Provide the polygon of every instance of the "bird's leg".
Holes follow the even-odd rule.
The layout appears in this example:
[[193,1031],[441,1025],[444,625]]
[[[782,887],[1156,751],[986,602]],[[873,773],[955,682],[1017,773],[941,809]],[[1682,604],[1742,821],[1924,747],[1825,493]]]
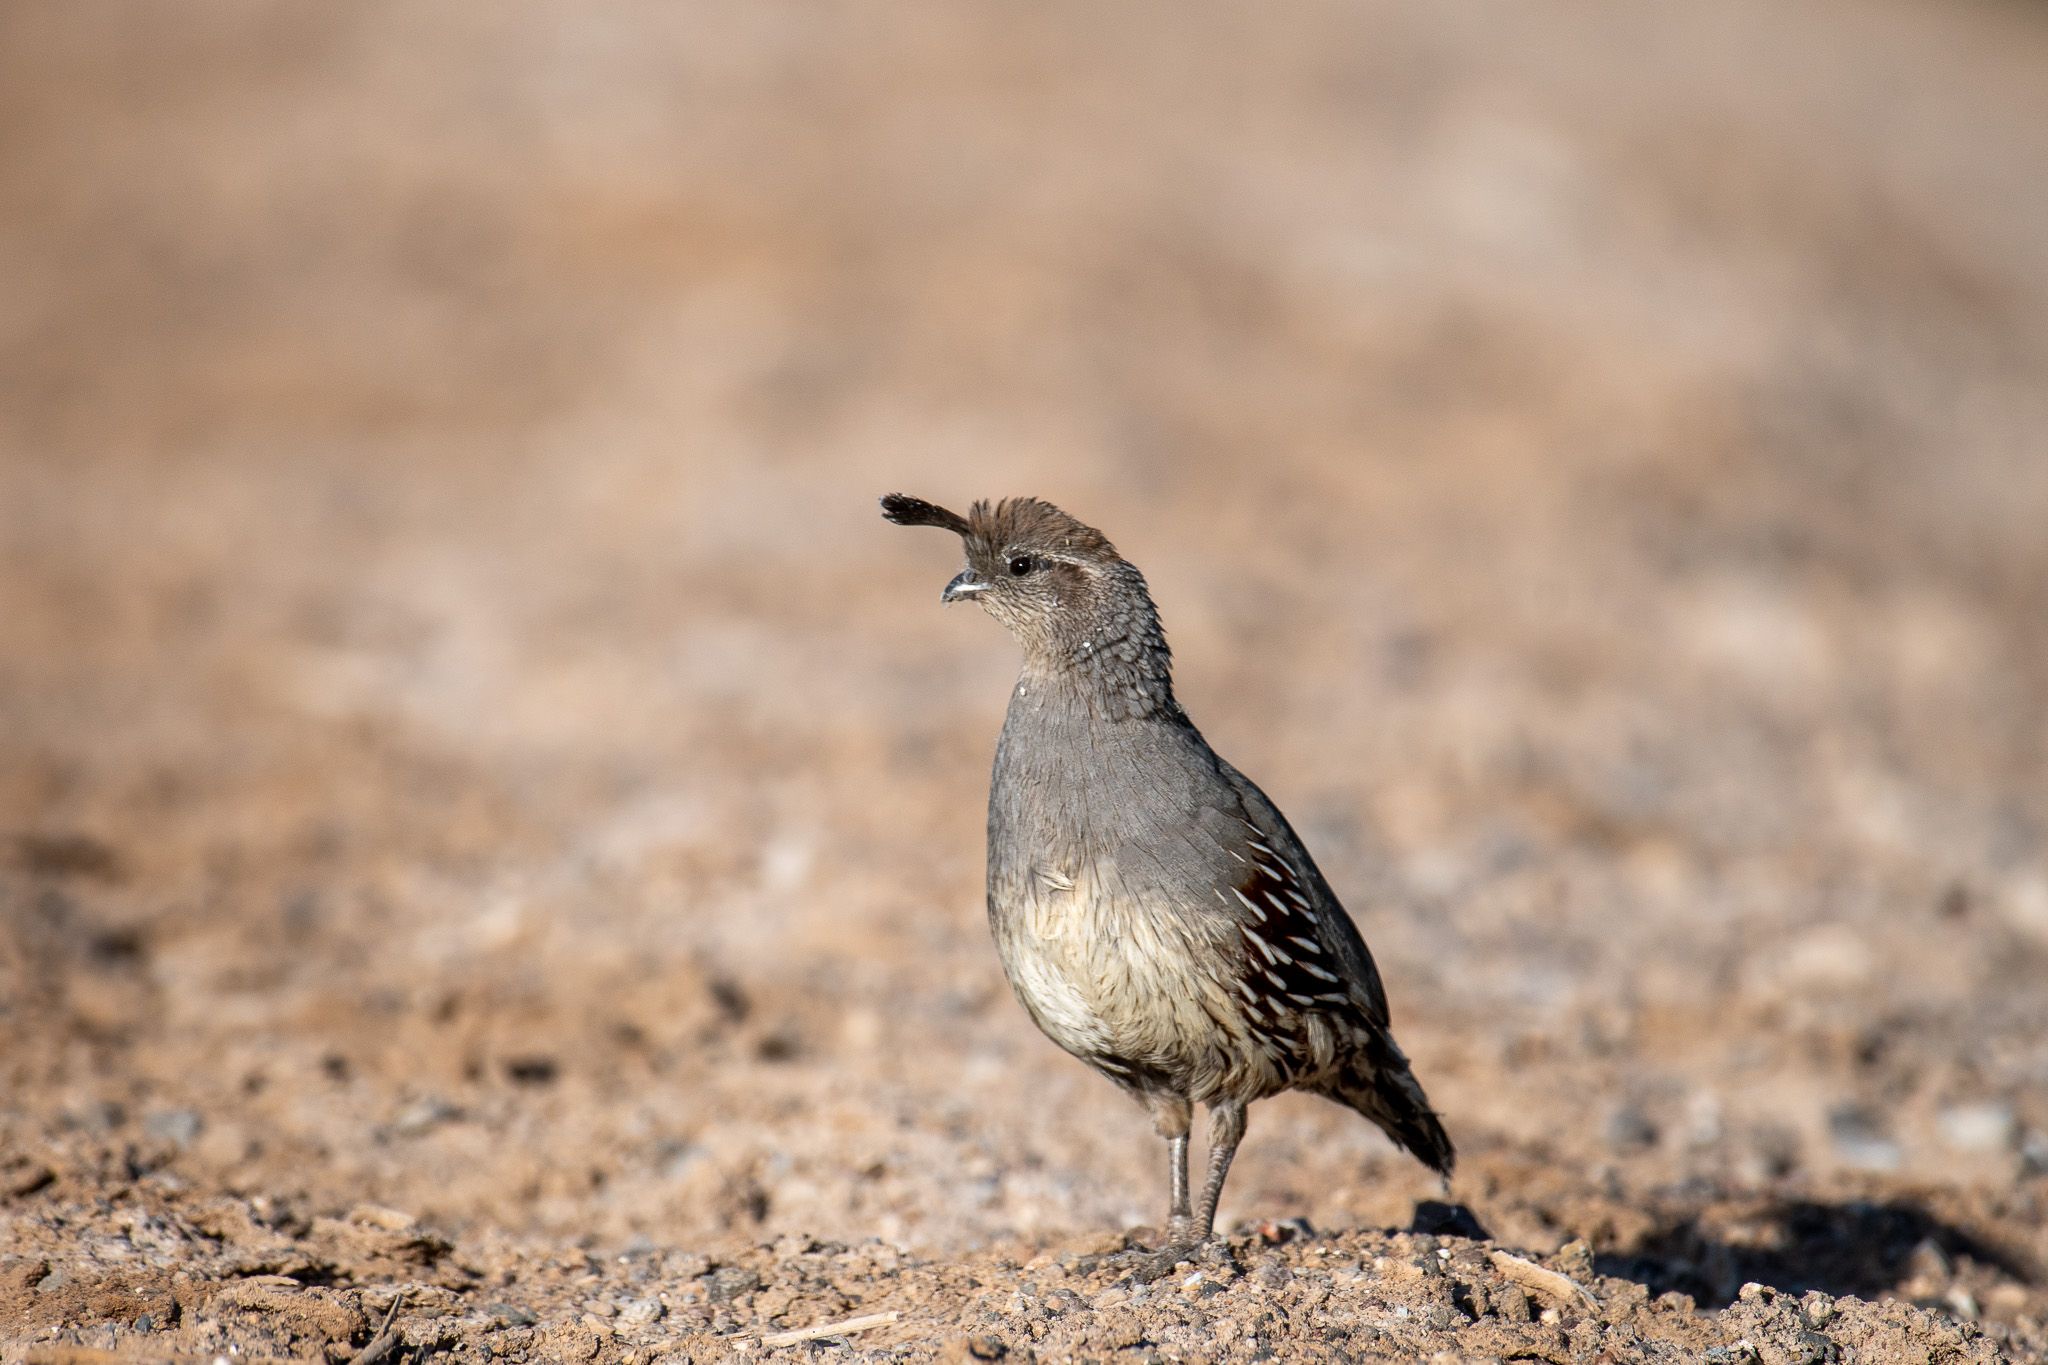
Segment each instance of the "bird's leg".
[[1165,1235],[1168,1243],[1178,1242],[1187,1236],[1192,1222],[1188,1175],[1188,1148],[1191,1123],[1191,1106],[1185,1098],[1177,1096],[1149,1097],[1147,1105],[1151,1112],[1156,1132],[1168,1142],[1170,1189],[1170,1204]]
[[1221,1193],[1236,1150],[1246,1132],[1246,1111],[1242,1102],[1224,1101],[1210,1106],[1208,1137],[1208,1171],[1196,1223],[1197,1242],[1206,1242],[1213,1234],[1215,1216]]
[[1169,1161],[1171,1181],[1171,1197],[1169,1213],[1169,1236],[1176,1235],[1191,1218],[1188,1176],[1188,1156],[1189,1134],[1184,1131],[1169,1138]]
[[1175,1149],[1175,1212],[1166,1244],[1143,1261],[1133,1276],[1143,1283],[1161,1278],[1211,1239],[1217,1204],[1235,1152],[1244,1135],[1246,1124],[1244,1104],[1225,1100],[1211,1105],[1208,1134],[1208,1170],[1199,1208],[1191,1215],[1187,1210],[1184,1160],[1186,1143],[1185,1132],[1177,1139],[1169,1139]]

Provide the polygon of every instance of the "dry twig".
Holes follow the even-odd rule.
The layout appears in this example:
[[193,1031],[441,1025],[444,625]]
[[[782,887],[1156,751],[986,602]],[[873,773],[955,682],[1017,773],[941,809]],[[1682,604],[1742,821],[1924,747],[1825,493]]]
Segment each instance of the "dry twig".
[[405,1295],[402,1290],[394,1295],[385,1317],[377,1332],[366,1346],[349,1361],[349,1365],[374,1365],[385,1358],[401,1341],[393,1329],[393,1324],[405,1301]]
[[1590,1312],[1597,1310],[1597,1301],[1589,1291],[1569,1277],[1503,1251],[1496,1250],[1490,1253],[1490,1261],[1504,1276],[1553,1299],[1561,1304]]
[[891,1310],[803,1328],[763,1335],[760,1339],[763,1346],[780,1347],[860,1331],[891,1324],[898,1320],[899,1312]]

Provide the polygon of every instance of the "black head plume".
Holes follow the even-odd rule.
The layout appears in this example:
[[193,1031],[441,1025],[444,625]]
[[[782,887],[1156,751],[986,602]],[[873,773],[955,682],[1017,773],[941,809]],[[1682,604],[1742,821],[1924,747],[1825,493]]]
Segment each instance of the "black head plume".
[[880,501],[885,519],[902,526],[932,526],[949,530],[964,537],[970,533],[969,521],[957,513],[921,499],[898,493],[883,495]]

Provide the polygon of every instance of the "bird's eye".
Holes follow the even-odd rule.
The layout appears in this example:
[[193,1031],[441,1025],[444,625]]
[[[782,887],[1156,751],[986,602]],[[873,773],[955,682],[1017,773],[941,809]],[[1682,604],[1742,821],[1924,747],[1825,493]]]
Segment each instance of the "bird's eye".
[[1036,567],[1036,563],[1032,557],[1027,555],[1017,555],[1010,558],[1007,567],[1012,576],[1021,577],[1029,573]]

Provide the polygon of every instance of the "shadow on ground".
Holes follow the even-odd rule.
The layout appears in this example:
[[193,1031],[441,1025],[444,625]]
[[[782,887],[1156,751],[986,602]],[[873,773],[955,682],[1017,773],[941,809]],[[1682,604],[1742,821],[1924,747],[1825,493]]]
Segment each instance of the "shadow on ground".
[[1675,1291],[1692,1296],[1702,1307],[1721,1308],[1735,1301],[1742,1285],[1755,1281],[1792,1295],[1817,1290],[1832,1295],[1872,1299],[1910,1293],[1910,1281],[1927,1270],[1963,1270],[1972,1262],[1982,1272],[2024,1285],[2037,1284],[2039,1271],[2023,1256],[1943,1220],[1910,1200],[1825,1202],[1786,1200],[1772,1202],[1744,1221],[1741,1242],[1707,1225],[1698,1213],[1667,1220],[1628,1254],[1601,1253],[1594,1258],[1598,1273],[1641,1282],[1654,1293]]

